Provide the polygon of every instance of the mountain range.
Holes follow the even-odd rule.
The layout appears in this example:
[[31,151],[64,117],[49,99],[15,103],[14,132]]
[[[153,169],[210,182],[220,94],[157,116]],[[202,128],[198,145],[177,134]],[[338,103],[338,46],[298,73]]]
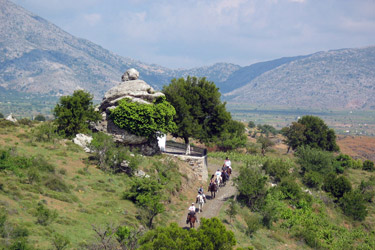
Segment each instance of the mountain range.
[[40,17],[7,0],[0,0],[0,83],[1,91],[8,90],[32,93],[38,93],[56,96],[70,94],[77,89],[84,89],[92,93],[96,99],[101,99],[106,91],[120,82],[121,76],[128,68],[136,68],[140,73],[140,78],[159,90],[173,78],[185,77],[189,75],[203,77],[215,82],[227,102],[247,104],[294,107],[342,109],[373,109],[375,105],[375,45],[364,48],[332,50],[308,55],[282,58],[270,61],[256,63],[245,67],[229,63],[218,63],[211,66],[175,70],[153,64],[148,64],[129,58],[119,56],[87,40],[75,37],[64,31],[55,25]]

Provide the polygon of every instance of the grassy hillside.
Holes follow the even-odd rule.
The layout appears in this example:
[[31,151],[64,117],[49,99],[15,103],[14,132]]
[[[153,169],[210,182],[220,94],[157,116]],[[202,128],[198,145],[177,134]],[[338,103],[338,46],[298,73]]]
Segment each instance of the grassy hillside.
[[[124,192],[130,188],[132,181],[136,178],[125,174],[107,172],[98,168],[91,154],[86,153],[70,141],[59,138],[54,138],[48,141],[38,141],[38,128],[41,124],[27,123],[16,125],[1,120],[0,128],[0,245],[8,246],[22,239],[27,239],[28,244],[36,249],[57,249],[56,244],[67,238],[70,243],[66,249],[97,249],[92,246],[100,242],[95,229],[99,232],[125,225],[140,231],[148,230],[142,218],[142,212],[136,204],[123,198]],[[347,249],[347,247],[369,249],[375,245],[375,207],[373,201],[367,204],[368,216],[362,221],[356,221],[345,215],[331,196],[319,188],[309,188],[312,194],[301,193],[301,197],[306,197],[307,203],[278,197],[278,189],[272,189],[270,184],[274,179],[269,172],[263,170],[261,174],[267,177],[267,190],[272,193],[274,199],[269,208],[273,219],[266,227],[262,221],[265,215],[263,210],[251,210],[238,196],[235,204],[238,210],[237,214],[231,219],[226,212],[231,201],[227,201],[219,216],[226,228],[234,232],[237,242],[236,247],[248,247],[256,249],[296,249],[325,248]],[[154,221],[154,226],[165,226],[180,219],[186,212],[187,207],[195,195],[199,184],[188,164],[165,156],[143,157],[136,154],[137,166],[162,184],[162,201],[165,211],[158,215]],[[300,168],[293,154],[285,154],[285,147],[278,138],[272,138],[277,144],[268,150],[265,157],[261,157],[259,145],[250,136],[247,148],[232,153],[214,152],[209,154],[209,166],[213,169],[222,164],[223,159],[227,156],[231,157],[234,171],[238,175],[241,166],[250,166],[260,170],[267,160],[281,159],[290,166],[288,173],[302,190],[307,188],[304,184],[300,175]],[[362,182],[375,178],[375,172],[371,172],[350,168],[344,171],[343,175],[349,179],[356,189]]]

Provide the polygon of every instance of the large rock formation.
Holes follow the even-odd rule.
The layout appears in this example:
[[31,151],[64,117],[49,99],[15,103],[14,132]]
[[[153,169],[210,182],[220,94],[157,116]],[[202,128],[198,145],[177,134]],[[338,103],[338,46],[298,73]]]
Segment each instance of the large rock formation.
[[117,143],[120,143],[140,150],[143,155],[152,155],[160,152],[157,139],[156,137],[149,138],[135,135],[130,133],[124,129],[122,129],[115,125],[113,121],[109,118],[110,110],[116,108],[120,100],[127,98],[134,102],[152,105],[153,101],[158,97],[165,95],[160,92],[156,92],[152,87],[142,80],[138,80],[139,73],[134,69],[129,69],[122,77],[122,82],[106,92],[102,101],[99,107],[99,110],[102,114],[102,120],[91,126],[94,131],[100,131],[111,135]]

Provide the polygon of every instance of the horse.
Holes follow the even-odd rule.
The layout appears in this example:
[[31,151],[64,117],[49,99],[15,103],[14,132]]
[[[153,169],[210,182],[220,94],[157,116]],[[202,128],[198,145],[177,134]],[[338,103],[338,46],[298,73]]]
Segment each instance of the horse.
[[[228,167],[226,171],[229,177],[230,177],[231,173],[232,173],[232,169]],[[229,178],[228,179],[229,181]]]
[[195,227],[195,223],[197,220],[196,216],[194,215],[196,214],[190,213],[189,212],[187,219],[187,223],[190,223],[190,228],[194,228]]
[[198,205],[198,213],[203,212],[203,207],[205,200],[205,199],[202,194],[198,194],[196,198],[196,202]]
[[222,180],[222,186],[225,186],[226,185],[226,181],[229,180],[229,177],[227,173],[225,172],[227,171],[222,171],[222,176],[221,174]]
[[214,182],[210,182],[208,189],[209,192],[211,192],[211,198],[215,198],[216,197],[217,187],[216,183]]
[[215,182],[217,186],[217,188],[218,190],[221,186],[222,181],[222,177],[220,175],[216,175],[216,179]]

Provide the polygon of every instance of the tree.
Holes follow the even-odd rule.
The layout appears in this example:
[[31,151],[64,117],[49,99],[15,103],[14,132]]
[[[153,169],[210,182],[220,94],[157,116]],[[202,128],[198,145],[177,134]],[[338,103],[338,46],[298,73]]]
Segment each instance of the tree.
[[86,92],[82,90],[75,90],[72,96],[65,96],[61,97],[59,103],[54,107],[53,113],[56,119],[55,121],[58,126],[58,130],[62,132],[65,136],[70,138],[74,136],[78,133],[82,133],[88,131],[88,125],[90,121],[98,121],[101,117],[100,113],[94,110],[93,101],[92,103],[93,96]]
[[0,118],[4,118],[4,116],[1,112],[0,114]]
[[187,79],[182,78],[172,80],[170,85],[163,87],[163,92],[166,96],[167,100],[171,103],[176,110],[176,115],[174,118],[177,128],[172,134],[173,136],[183,138],[187,147],[187,154],[189,150],[189,138],[191,137],[199,140],[202,142],[212,142],[215,138],[219,138],[222,133],[226,131],[227,124],[231,119],[230,113],[226,111],[225,107],[226,103],[222,103],[220,99],[220,92],[214,83],[206,80],[205,78],[187,77]]
[[263,156],[265,156],[265,153],[268,148],[274,145],[274,142],[272,141],[267,137],[263,137],[263,135],[261,135],[257,140],[257,142],[261,144],[261,151]]
[[239,175],[234,179],[234,183],[239,193],[239,199],[243,199],[250,208],[254,210],[257,210],[261,204],[266,193],[266,188],[265,186],[267,179],[265,176],[263,176],[259,170],[253,168],[249,165],[240,168]]
[[238,206],[235,200],[233,199],[232,198],[229,202],[229,205],[226,211],[224,212],[229,216],[230,222],[231,223],[232,221],[238,213]]
[[254,122],[253,121],[249,121],[248,126],[250,128],[255,128],[256,126]]
[[313,148],[316,148],[328,151],[338,151],[339,149],[336,143],[336,137],[335,133],[333,129],[329,129],[328,127],[321,118],[313,116],[304,116],[296,123],[292,123],[292,125],[288,127],[282,129],[282,133],[287,137],[285,141],[290,148],[291,146],[293,150],[300,146],[305,146],[307,145]]
[[217,140],[216,143],[219,148],[224,151],[232,150],[240,147],[244,147],[245,146],[247,141],[247,137],[245,134],[245,128],[244,124],[238,121],[230,120],[226,129],[220,136]]
[[300,146],[296,152],[296,156],[298,157],[297,161],[301,166],[302,173],[303,175],[307,172],[312,172],[310,171],[318,172],[323,175],[325,175],[331,172],[333,172],[333,166],[334,156],[329,152],[314,148],[310,148],[309,146]]
[[288,153],[289,153],[291,147],[294,151],[298,146],[302,145],[306,138],[304,134],[305,129],[306,129],[304,125],[296,122],[293,122],[291,126],[282,128],[281,132],[285,137],[284,141],[288,146],[287,154]]
[[366,209],[365,200],[363,199],[363,195],[357,190],[354,191],[346,192],[340,200],[340,205],[345,215],[351,217],[355,220],[361,221],[364,220],[368,213]]
[[34,118],[34,120],[39,121],[46,121],[46,119],[43,115],[39,114]]

